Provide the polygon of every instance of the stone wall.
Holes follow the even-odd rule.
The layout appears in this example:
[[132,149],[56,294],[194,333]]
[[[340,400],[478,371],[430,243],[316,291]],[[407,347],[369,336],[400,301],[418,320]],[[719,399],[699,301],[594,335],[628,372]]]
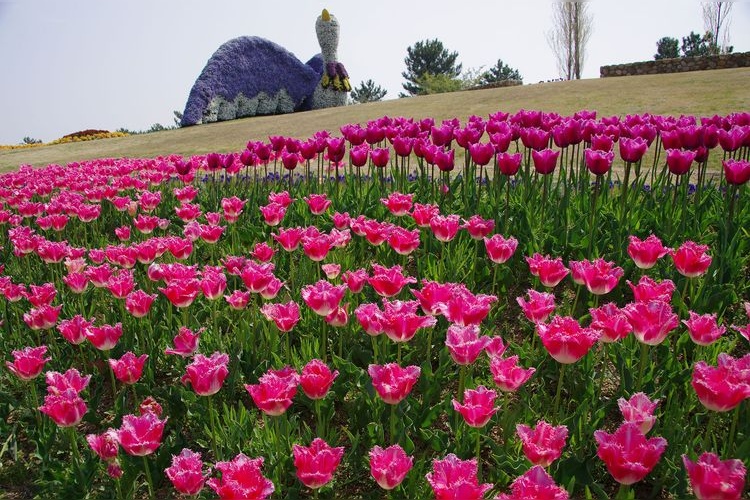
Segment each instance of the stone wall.
[[669,73],[745,67],[750,67],[750,52],[723,55],[698,57],[666,59],[600,67],[600,77],[628,76]]

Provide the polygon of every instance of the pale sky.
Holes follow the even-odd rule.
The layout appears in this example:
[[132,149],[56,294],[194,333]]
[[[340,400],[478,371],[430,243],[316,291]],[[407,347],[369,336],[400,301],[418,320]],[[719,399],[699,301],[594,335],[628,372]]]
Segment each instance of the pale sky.
[[[520,71],[526,84],[558,78],[556,63],[544,35],[551,27],[551,1],[434,0],[421,2],[377,0],[368,9],[365,2],[353,0],[273,0],[267,3],[235,0],[0,0],[0,144],[16,144],[26,135],[46,141],[86,128],[145,130],[155,123],[173,125],[173,110],[183,110],[192,85],[213,52],[225,41],[243,35],[261,36],[282,45],[304,62],[319,51],[313,24],[324,7],[337,17],[341,26],[339,58],[348,69],[353,85],[370,78],[389,91],[385,99],[395,99],[402,90],[405,50],[419,40],[438,38],[450,51],[457,51],[464,69],[494,66],[498,58]],[[594,17],[594,31],[588,46],[583,78],[598,78],[600,65],[652,60],[657,40],[665,35],[680,38],[692,31],[703,32],[700,2],[689,0],[589,1]],[[750,51],[750,2],[735,2],[729,39],[736,52]]]

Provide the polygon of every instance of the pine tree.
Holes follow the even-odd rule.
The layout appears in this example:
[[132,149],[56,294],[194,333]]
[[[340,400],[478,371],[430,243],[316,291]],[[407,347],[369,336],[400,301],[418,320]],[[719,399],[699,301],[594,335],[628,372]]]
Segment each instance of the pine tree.
[[424,93],[419,82],[424,79],[425,75],[438,76],[444,75],[452,79],[457,79],[461,73],[462,65],[457,63],[458,53],[448,51],[438,39],[419,41],[407,48],[407,56],[404,61],[407,69],[401,74],[407,81],[402,87],[409,93],[401,96],[419,95]]

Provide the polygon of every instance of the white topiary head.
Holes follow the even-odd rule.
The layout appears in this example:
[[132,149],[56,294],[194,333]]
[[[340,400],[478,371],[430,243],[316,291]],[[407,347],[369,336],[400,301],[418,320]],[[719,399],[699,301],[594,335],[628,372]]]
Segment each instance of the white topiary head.
[[337,19],[325,9],[316,21],[316,33],[321,49],[322,54],[325,61],[337,61],[337,52],[340,28]]

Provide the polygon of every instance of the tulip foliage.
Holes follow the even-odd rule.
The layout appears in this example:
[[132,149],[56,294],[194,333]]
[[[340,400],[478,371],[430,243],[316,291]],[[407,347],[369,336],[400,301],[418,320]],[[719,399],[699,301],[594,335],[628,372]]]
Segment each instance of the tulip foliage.
[[34,169],[26,166],[0,177],[0,344],[7,368],[0,373],[0,487],[45,498],[133,498],[193,495],[203,498],[382,498],[622,498],[661,497],[741,498],[750,448],[749,261],[750,113],[705,118],[640,115],[598,118],[592,110],[565,117],[533,110],[456,120],[389,118],[342,126],[338,137],[324,130],[305,140],[273,135],[236,153],[93,160]]

